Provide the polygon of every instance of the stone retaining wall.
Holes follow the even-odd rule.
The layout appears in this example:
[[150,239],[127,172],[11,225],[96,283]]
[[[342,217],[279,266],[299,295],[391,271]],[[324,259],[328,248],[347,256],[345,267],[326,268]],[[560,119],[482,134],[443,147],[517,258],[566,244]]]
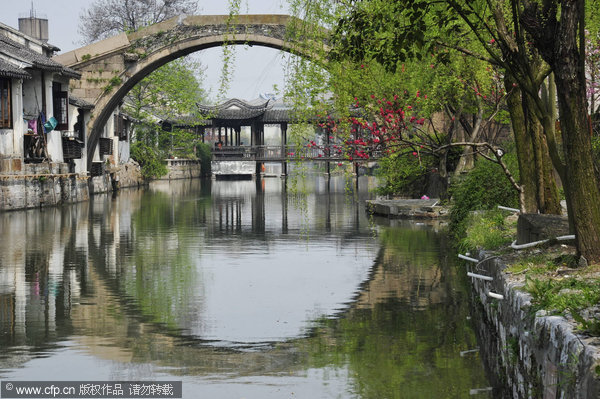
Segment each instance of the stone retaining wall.
[[69,173],[69,166],[65,163],[38,163],[24,164],[19,159],[3,160],[2,171],[0,175],[0,210],[11,210],[32,208],[57,205],[63,203],[72,203],[89,199],[89,193],[87,185],[87,178],[73,173]]
[[188,160],[169,159],[167,162],[167,167],[169,172],[158,180],[167,180],[184,179],[197,178],[201,177],[201,168],[200,161],[196,160]]
[[[530,310],[531,296],[518,288],[523,284],[501,271],[506,267],[499,258],[495,257],[479,263],[475,270],[474,263],[466,262],[469,270],[475,273],[492,276],[494,280],[488,281],[472,278],[473,298],[479,320],[475,323],[480,337],[482,355],[500,386],[509,387],[505,397],[521,398],[598,398],[600,394],[600,353],[598,346],[600,339],[587,337],[574,332],[574,324],[559,316],[548,316],[542,311],[535,314]],[[504,296],[504,299],[496,299],[487,295],[490,291]],[[485,253],[479,258],[484,259]]]
[[99,176],[90,177],[90,190],[91,194],[104,193],[112,191],[121,188],[140,187],[148,183],[142,176],[140,166],[135,161],[131,161],[126,164],[122,164],[117,167],[113,168],[106,174]]
[[11,210],[31,208],[46,206],[52,206],[64,203],[73,203],[88,200],[89,196],[87,181],[87,177],[80,177],[75,174],[69,174],[53,175],[42,174],[38,175],[8,175],[0,176],[0,210]]
[[[137,187],[145,185],[149,182],[142,177],[139,165],[134,160],[111,169],[108,173],[100,176],[89,177],[68,172],[68,163],[51,163],[27,164],[20,168],[13,169],[5,168],[4,174],[0,174],[0,211],[32,208],[70,203],[89,200],[91,195],[110,192],[118,188]],[[201,176],[201,169],[199,161],[175,160],[168,165],[169,173],[163,180],[197,178]]]

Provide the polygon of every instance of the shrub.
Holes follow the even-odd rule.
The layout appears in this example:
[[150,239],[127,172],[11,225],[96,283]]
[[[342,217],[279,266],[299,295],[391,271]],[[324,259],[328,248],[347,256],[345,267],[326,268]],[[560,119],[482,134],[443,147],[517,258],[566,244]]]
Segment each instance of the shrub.
[[389,157],[382,158],[379,162],[379,167],[377,170],[377,176],[381,177],[384,181],[383,185],[377,188],[377,193],[383,195],[398,195],[410,197],[419,197],[424,194],[423,190],[425,189],[427,174],[430,168],[428,159],[424,157],[420,160],[417,156],[402,154],[394,154]]
[[[450,213],[450,228],[455,237],[463,237],[466,232],[466,221],[470,212],[477,210],[487,210],[496,209],[498,205],[518,208],[519,202],[518,193],[507,178],[500,165],[484,159],[478,159],[474,167],[468,174],[452,184],[450,188],[450,194],[452,198],[452,205]],[[515,152],[510,152],[505,155],[504,160],[514,177],[518,180],[518,170]]]
[[495,249],[510,243],[513,239],[516,232],[516,218],[509,223],[507,220],[505,212],[496,209],[474,213],[470,213],[465,222],[465,233],[464,238],[460,239],[459,248],[462,252],[478,248]]
[[131,149],[131,156],[135,161],[139,163],[142,169],[142,176],[147,179],[160,177],[168,173],[167,167],[163,161],[161,156],[157,153],[155,149],[142,142],[139,141],[132,144]]
[[211,162],[212,158],[211,145],[204,143],[198,143],[196,146],[196,154],[197,158],[201,161],[201,172],[203,176],[207,176],[211,174]]

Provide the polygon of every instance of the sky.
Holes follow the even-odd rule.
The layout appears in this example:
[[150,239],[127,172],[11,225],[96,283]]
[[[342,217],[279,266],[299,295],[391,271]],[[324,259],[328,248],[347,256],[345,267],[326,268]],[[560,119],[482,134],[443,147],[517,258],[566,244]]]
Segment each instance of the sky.
[[[49,19],[49,43],[60,48],[60,53],[69,51],[82,46],[78,28],[80,14],[96,0],[32,0],[0,0],[2,7],[0,22],[17,29],[19,17],[28,17],[33,4],[36,16]],[[260,93],[273,92],[273,87],[283,88],[287,56],[277,50],[259,46],[248,47],[236,46],[236,65],[229,91],[226,96],[250,100],[258,97]],[[222,51],[219,47],[196,52],[194,56],[204,66],[204,87],[210,92],[212,99],[217,96],[222,68]],[[286,0],[242,0],[241,13],[246,14],[288,14]],[[221,14],[228,14],[228,0],[198,0],[198,14],[210,15]]]

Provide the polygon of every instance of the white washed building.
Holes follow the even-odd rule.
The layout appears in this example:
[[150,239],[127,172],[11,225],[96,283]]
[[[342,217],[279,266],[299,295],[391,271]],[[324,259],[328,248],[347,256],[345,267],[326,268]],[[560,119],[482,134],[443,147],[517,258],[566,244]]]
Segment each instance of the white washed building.
[[[54,52],[60,50],[42,40],[31,37],[11,27],[0,23],[0,174],[17,174],[26,173],[27,164],[48,164],[52,174],[56,170],[82,173],[86,173],[85,152],[85,134],[84,127],[90,116],[91,104],[69,98],[69,80],[81,78],[79,73],[50,59]],[[53,126],[51,130],[43,127],[46,122]],[[68,163],[69,167],[56,165]]]

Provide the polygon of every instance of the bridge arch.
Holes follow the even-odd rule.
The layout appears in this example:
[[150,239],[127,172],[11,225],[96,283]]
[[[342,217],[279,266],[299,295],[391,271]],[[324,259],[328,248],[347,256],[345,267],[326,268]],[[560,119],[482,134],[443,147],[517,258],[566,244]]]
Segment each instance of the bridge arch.
[[[315,51],[314,46],[307,46],[302,37],[291,33],[304,22],[296,18],[286,15],[242,15],[231,17],[227,15],[207,16],[189,16],[181,15],[164,22],[152,25],[130,34],[123,33],[108,39],[56,56],[56,60],[82,73],[81,79],[72,85],[72,93],[76,96],[94,104],[94,114],[88,125],[87,155],[89,171],[96,147],[104,127],[112,112],[136,84],[156,69],[173,60],[198,51],[227,44],[240,44],[264,46],[289,52],[322,63],[327,63],[321,54],[326,54],[328,49],[327,42],[322,42],[320,51]],[[316,27],[324,32],[326,37],[327,29]]]

